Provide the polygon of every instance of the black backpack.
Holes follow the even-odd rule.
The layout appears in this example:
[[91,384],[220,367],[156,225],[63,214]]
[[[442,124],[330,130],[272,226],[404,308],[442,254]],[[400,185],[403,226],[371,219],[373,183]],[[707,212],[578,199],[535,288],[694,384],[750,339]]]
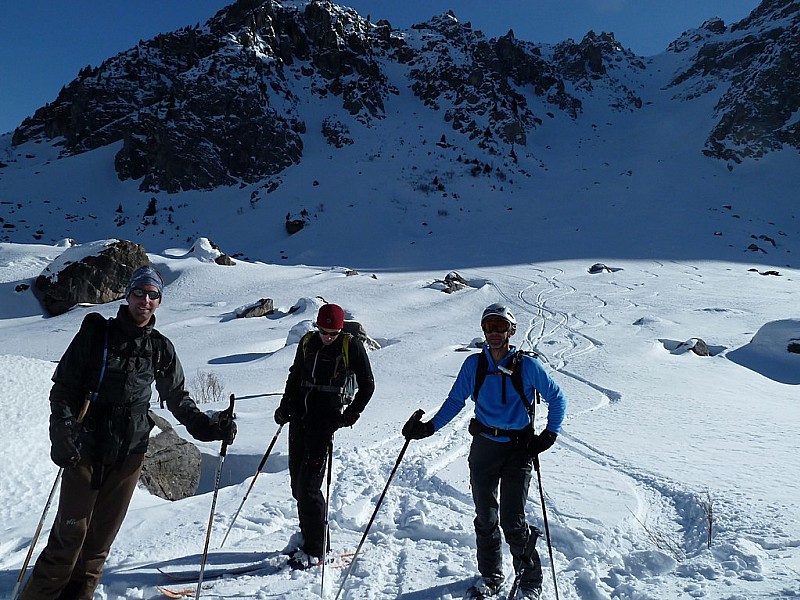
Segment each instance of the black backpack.
[[[348,333],[342,332],[342,352],[339,357],[345,373],[343,384],[338,386],[314,384],[304,381],[300,384],[305,388],[312,388],[319,391],[331,393],[338,396],[341,403],[341,408],[348,406],[352,401],[355,396],[356,386],[356,377],[354,372],[350,369],[349,352],[349,346],[351,341],[352,335]],[[310,331],[305,334],[301,340],[301,344],[304,357],[306,356],[308,343],[315,332]]]

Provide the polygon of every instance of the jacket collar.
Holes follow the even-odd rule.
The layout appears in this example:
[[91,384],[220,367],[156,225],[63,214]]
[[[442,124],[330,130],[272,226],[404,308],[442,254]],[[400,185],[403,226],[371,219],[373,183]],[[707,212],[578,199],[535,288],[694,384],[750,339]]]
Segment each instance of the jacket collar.
[[129,312],[126,304],[123,304],[119,307],[116,319],[122,331],[128,336],[133,338],[142,335],[149,335],[155,327],[156,318],[154,314],[148,323],[143,327],[138,327],[134,322]]

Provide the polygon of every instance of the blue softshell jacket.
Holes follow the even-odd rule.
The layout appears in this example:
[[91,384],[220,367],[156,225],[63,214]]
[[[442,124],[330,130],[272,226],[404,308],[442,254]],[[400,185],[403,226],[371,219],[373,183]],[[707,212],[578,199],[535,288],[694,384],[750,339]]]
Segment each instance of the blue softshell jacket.
[[[519,396],[508,375],[503,389],[503,376],[491,355],[488,345],[484,344],[482,350],[488,359],[488,368],[486,377],[477,398],[473,398],[475,405],[475,418],[484,425],[500,429],[517,430],[531,426],[525,402]],[[535,401],[535,390],[538,390],[543,400],[547,405],[547,423],[546,428],[556,434],[560,433],[566,410],[566,399],[560,388],[536,359],[524,354],[518,368],[522,368],[522,382],[529,403]],[[467,398],[471,397],[474,390],[479,354],[475,353],[466,358],[450,391],[447,398],[432,420],[436,432],[452,420],[465,407]],[[499,366],[509,369],[516,348],[512,345],[508,354],[500,361]],[[498,441],[509,439],[501,437]]]

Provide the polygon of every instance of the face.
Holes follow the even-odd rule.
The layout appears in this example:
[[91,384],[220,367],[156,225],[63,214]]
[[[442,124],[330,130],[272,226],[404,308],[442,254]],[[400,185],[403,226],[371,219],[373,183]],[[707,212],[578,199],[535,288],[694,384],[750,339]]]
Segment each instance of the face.
[[[129,313],[138,327],[143,327],[149,323],[155,311],[160,304],[160,294],[155,286],[148,284],[135,287],[128,296],[127,300]],[[157,296],[152,299],[151,296]]]
[[331,345],[337,338],[341,332],[341,330],[328,330],[320,328],[318,331],[323,344],[327,346]]
[[513,330],[508,322],[502,319],[488,319],[483,322],[482,326],[487,343],[491,349],[500,349],[508,345],[510,338],[513,334]]

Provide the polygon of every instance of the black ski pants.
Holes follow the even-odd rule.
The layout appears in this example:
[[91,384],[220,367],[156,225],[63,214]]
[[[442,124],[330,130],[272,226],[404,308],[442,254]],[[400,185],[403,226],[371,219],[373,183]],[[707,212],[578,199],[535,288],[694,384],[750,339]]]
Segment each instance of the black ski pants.
[[325,517],[325,498],[320,488],[324,478],[329,447],[332,443],[332,434],[328,432],[307,428],[301,420],[291,420],[289,432],[289,466],[292,494],[297,503],[300,529],[304,539],[303,550],[309,555],[319,557],[323,556]]
[[46,546],[37,560],[31,576],[19,595],[19,600],[92,600],[103,571],[103,566],[113,542],[122,524],[139,478],[144,458],[144,454],[128,455],[119,466],[105,467],[100,489],[91,489],[93,466],[80,464],[63,470],[58,509]]
[[541,561],[535,547],[535,539],[529,544],[529,536],[534,535],[525,520],[525,506],[532,474],[532,461],[524,444],[513,442],[495,442],[479,434],[473,437],[469,456],[470,480],[476,515],[474,522],[476,537],[478,569],[482,576],[488,578],[503,578],[502,564],[501,529],[509,546],[515,570],[525,567],[520,580],[520,587],[526,589],[541,587],[542,579]]

